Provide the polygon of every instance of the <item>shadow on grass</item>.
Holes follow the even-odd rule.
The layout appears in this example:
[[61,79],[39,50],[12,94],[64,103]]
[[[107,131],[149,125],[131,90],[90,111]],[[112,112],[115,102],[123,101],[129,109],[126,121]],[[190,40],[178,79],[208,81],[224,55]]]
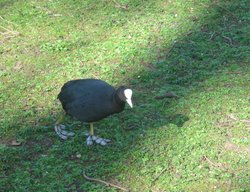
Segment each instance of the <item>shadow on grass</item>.
[[7,7],[8,6],[14,5],[12,4],[16,2],[14,1],[8,0],[4,0],[0,2],[0,9],[3,9]]
[[[98,135],[112,139],[113,143],[106,148],[98,146],[86,147],[85,140],[81,130],[76,130],[77,136],[73,139],[65,142],[55,139],[56,135],[48,126],[54,123],[46,117],[40,119],[44,119],[46,129],[38,123],[39,128],[29,133],[30,141],[26,141],[22,147],[14,149],[6,148],[6,156],[1,158],[1,162],[10,165],[1,167],[5,176],[1,182],[6,185],[2,190],[9,191],[15,189],[38,190],[44,187],[51,190],[74,191],[84,188],[88,191],[109,190],[95,184],[91,184],[83,179],[82,174],[83,170],[90,175],[94,177],[114,178],[122,172],[126,170],[126,166],[130,166],[130,156],[134,151],[144,147],[139,143],[147,139],[147,134],[153,131],[157,134],[160,128],[164,126],[164,131],[168,131],[169,124],[175,125],[173,129],[182,129],[183,124],[190,119],[184,114],[176,113],[172,105],[182,99],[171,99],[155,100],[154,97],[162,93],[173,91],[182,97],[189,97],[190,90],[198,90],[202,86],[202,82],[210,78],[215,78],[223,71],[232,71],[239,68],[244,68],[248,60],[247,47],[248,45],[243,36],[247,31],[246,20],[239,15],[234,15],[244,7],[244,5],[235,1],[227,2],[225,8],[219,7],[214,4],[208,10],[214,14],[209,18],[207,18],[203,26],[197,30],[192,31],[185,35],[180,39],[175,40],[171,48],[163,49],[159,57],[155,58],[152,62],[146,64],[145,70],[131,78],[127,81],[135,91],[135,108],[132,110],[126,110],[122,113],[96,123]],[[17,181],[11,182],[14,177],[26,178],[16,186]],[[175,131],[172,131],[166,139],[172,136]],[[222,15],[228,20],[225,24]],[[81,127],[76,122],[75,127]],[[17,166],[8,166],[17,163]],[[164,42],[162,42],[162,47],[165,47]],[[154,141],[148,141],[155,145]],[[125,130],[131,127],[131,130]],[[149,52],[156,50],[149,50]]]

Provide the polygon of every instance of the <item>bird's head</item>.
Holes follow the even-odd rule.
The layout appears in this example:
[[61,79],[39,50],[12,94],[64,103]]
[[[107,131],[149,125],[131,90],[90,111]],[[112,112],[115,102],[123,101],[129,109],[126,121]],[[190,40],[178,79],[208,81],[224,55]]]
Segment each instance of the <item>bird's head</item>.
[[123,86],[119,88],[118,89],[118,95],[119,99],[125,102],[127,102],[130,107],[133,108],[132,99],[132,94],[133,94],[132,90]]

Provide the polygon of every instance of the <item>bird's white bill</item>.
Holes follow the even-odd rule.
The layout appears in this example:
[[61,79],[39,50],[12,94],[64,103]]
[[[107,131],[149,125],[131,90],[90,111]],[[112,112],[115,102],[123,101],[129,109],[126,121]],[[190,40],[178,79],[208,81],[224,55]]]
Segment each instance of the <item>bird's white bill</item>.
[[126,101],[131,108],[133,108],[132,100],[130,99],[126,99]]

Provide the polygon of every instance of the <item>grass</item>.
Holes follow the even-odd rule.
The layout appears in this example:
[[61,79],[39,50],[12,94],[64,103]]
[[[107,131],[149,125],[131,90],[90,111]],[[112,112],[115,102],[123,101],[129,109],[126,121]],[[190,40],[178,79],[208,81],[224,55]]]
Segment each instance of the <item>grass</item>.
[[[85,171],[87,175],[121,185],[134,191],[250,191],[249,172],[250,148],[249,139],[249,101],[250,97],[249,76],[249,22],[250,18],[248,1],[212,1],[208,0],[196,1],[138,1],[121,0],[117,1],[85,1],[74,0],[50,1],[19,1],[0,0],[0,107],[0,191],[116,191],[115,189],[90,182],[84,179],[82,172]],[[91,77],[103,79],[116,86],[127,83],[134,91],[134,103],[135,107],[96,123],[96,132],[101,136],[112,139],[113,143],[106,147],[96,146],[86,147],[84,133],[87,127],[82,128],[81,123],[67,119],[67,126],[77,133],[73,139],[62,141],[54,134],[53,125],[61,108],[56,97],[63,83],[71,79]],[[155,97],[170,91],[176,93],[181,98],[156,100]],[[12,140],[21,142],[21,146],[17,147],[11,145]]]

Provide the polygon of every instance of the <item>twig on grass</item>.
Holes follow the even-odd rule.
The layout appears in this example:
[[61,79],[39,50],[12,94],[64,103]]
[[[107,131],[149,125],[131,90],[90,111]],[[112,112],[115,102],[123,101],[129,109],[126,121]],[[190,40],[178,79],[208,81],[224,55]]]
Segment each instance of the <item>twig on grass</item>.
[[225,168],[221,163],[215,163],[212,161],[206,156],[204,156],[204,158],[208,163],[214,167],[219,168],[225,170],[227,170],[226,166]]
[[179,98],[179,96],[172,92],[168,92],[164,94],[159,96],[156,96],[155,99],[159,99],[158,100],[160,99],[169,98]]
[[229,114],[228,117],[233,120],[236,121],[245,122],[246,123],[250,123],[250,119],[242,119],[242,120],[237,117],[236,118],[233,114]]
[[60,17],[64,15],[58,13],[54,13],[54,12],[44,7],[38,6],[36,6],[36,8],[46,13],[47,15],[55,17]]
[[[7,28],[0,25],[0,29],[1,28],[6,32],[0,32],[1,35],[11,34],[13,35],[17,35],[20,33],[18,32],[17,32],[11,29],[12,28]],[[8,23],[12,25],[16,26],[16,24],[5,19],[1,16],[0,15],[0,19],[4,21],[6,23]]]
[[2,26],[0,26],[0,28],[4,29],[6,32],[1,32],[2,35],[10,33],[13,34],[19,34],[19,33],[8,28],[6,28]]
[[3,18],[4,17],[0,16],[0,19],[7,23],[9,23],[16,26],[16,24]]
[[226,74],[241,74],[241,72],[237,71],[228,71],[230,72],[226,72]]
[[232,39],[226,36],[222,35],[222,37],[228,41],[231,46],[233,46]]
[[228,184],[226,191],[227,192],[229,192],[231,188],[232,181],[230,179],[227,184]]
[[117,8],[121,8],[127,10],[128,8],[128,6],[126,5],[122,5],[115,0],[112,0],[116,5]]
[[211,35],[209,39],[209,41],[212,40],[216,32],[214,31]]
[[238,17],[236,15],[226,8],[222,6],[217,4],[218,7],[226,11],[227,12],[236,19],[238,20]]
[[119,186],[105,181],[98,179],[88,177],[83,171],[83,175],[85,179],[89,181],[96,182],[103,184],[107,186],[109,186],[119,189],[123,191],[129,192],[129,190],[125,188]]
[[13,25],[13,26],[8,27],[5,27],[0,25],[0,29],[3,29],[0,32],[0,36],[1,40],[0,43],[2,43],[7,39],[18,36],[20,33],[16,31],[15,31],[12,29],[14,25],[15,26],[16,26],[15,24],[11,22],[4,19],[4,18],[0,16],[0,19],[4,21],[6,23]]
[[165,168],[155,177],[151,183],[151,185],[155,183],[155,181],[159,179],[159,177],[169,168],[167,167]]
[[229,44],[231,46],[233,46],[233,40],[231,38],[221,34],[221,33],[215,31],[213,32],[212,33],[209,38],[209,41],[213,40],[213,39],[216,34],[220,36],[226,40]]

